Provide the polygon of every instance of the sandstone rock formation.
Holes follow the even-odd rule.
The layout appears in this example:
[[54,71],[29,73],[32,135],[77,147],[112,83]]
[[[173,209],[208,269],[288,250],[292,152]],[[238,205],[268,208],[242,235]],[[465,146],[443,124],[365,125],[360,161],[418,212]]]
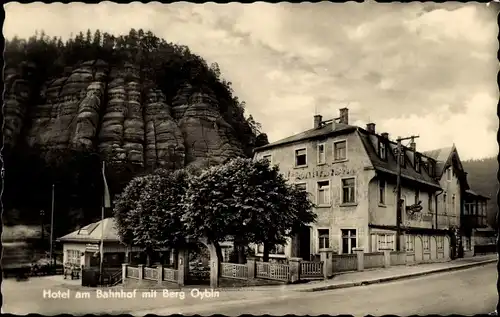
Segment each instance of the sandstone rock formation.
[[[47,82],[39,92],[30,91],[27,81],[17,72],[6,73],[5,126],[6,145],[13,146],[19,141],[19,136],[25,137],[28,145],[47,151],[59,149],[86,149],[98,151],[106,160],[118,162],[128,162],[149,167],[159,167],[175,169],[202,161],[213,163],[220,163],[229,158],[244,155],[244,148],[235,136],[233,126],[225,120],[219,109],[218,101],[212,92],[206,89],[195,88],[186,83],[172,100],[172,105],[167,104],[166,97],[154,83],[142,81],[138,66],[130,64],[119,66],[112,66],[101,60],[85,61],[71,69],[67,69],[61,77]],[[40,93],[38,104],[29,105],[28,99],[34,93]],[[26,131],[22,135],[21,130],[24,125]]]

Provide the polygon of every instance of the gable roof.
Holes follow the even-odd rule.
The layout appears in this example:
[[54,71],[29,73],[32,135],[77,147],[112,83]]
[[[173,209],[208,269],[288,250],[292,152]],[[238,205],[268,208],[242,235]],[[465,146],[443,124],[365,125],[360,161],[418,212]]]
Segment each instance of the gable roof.
[[325,124],[325,125],[319,128],[315,128],[311,129],[305,131],[291,136],[274,142],[260,147],[255,149],[255,152],[258,152],[278,146],[294,143],[305,140],[326,137],[331,135],[340,134],[345,134],[356,130],[358,127],[336,122],[335,124],[335,128],[333,128],[332,123]]
[[105,218],[105,219],[85,226],[80,229],[70,233],[64,236],[59,238],[58,240],[64,242],[68,241],[83,242],[96,242],[101,240],[102,229],[104,229],[104,233],[103,238],[104,241],[114,241],[119,242],[120,240],[116,227],[116,223],[114,218]]
[[451,158],[453,153],[456,152],[456,148],[454,144],[450,147],[445,147],[427,151],[423,152],[427,156],[433,158],[436,162],[436,176],[441,177]]
[[[375,134],[367,132],[367,131],[358,127],[358,133],[370,160],[375,170],[397,176],[397,168],[398,166],[396,157],[394,154],[393,149],[395,146],[394,142],[388,141],[389,147],[387,150],[387,160],[382,160],[379,156],[377,146],[378,148],[378,140],[382,137]],[[407,162],[404,166],[401,166],[401,177],[433,187],[440,188],[439,183],[432,177],[428,173],[426,169],[422,166],[420,170],[420,173],[416,171],[413,165],[408,162],[409,161],[408,155],[406,150],[405,153],[405,158]],[[419,155],[423,155],[421,153],[417,152]]]

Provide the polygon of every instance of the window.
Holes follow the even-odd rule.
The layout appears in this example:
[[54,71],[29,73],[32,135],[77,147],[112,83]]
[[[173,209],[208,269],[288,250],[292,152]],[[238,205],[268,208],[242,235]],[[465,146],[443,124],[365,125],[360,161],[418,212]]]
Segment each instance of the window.
[[325,249],[330,247],[329,240],[329,229],[318,229],[319,247],[319,249]]
[[295,166],[297,167],[306,166],[307,164],[307,152],[305,148],[303,149],[301,149],[295,150]]
[[429,161],[428,164],[428,172],[429,176],[434,177],[434,166],[433,162]]
[[414,252],[415,238],[415,236],[411,235],[406,235],[406,251],[410,253],[413,252]]
[[452,176],[452,169],[450,168],[446,170],[446,175],[447,181],[451,182]]
[[70,264],[80,265],[80,254],[81,252],[77,250],[67,250],[67,262],[72,263]]
[[297,183],[295,184],[298,189],[305,191],[307,191],[307,184],[305,183]]
[[[284,250],[284,246],[282,245],[276,245],[272,247],[271,247],[269,251],[269,254],[276,254],[281,255],[285,253]],[[259,254],[263,254],[264,252],[264,245],[260,244],[259,246],[258,244],[257,253]]]
[[329,205],[330,203],[330,185],[329,181],[319,181],[317,184],[317,204],[320,205]]
[[424,235],[423,237],[422,235],[423,246],[423,250],[425,251],[429,251],[430,249],[429,243],[430,237],[428,235]]
[[445,192],[443,195],[444,210],[444,214],[448,213],[447,212],[448,207],[447,200],[447,195]]
[[379,140],[379,156],[382,160],[386,160],[387,159],[386,144],[384,142],[380,142]]
[[470,205],[469,203],[465,203],[464,206],[464,214],[466,215],[470,215]]
[[421,159],[419,155],[415,154],[415,168],[416,172],[420,173],[421,171],[421,164],[420,166]]
[[415,204],[418,204],[420,200],[420,193],[418,189],[416,190],[415,191],[415,200],[414,198]]
[[282,255],[285,254],[285,249],[283,245],[274,245],[276,246],[272,247],[269,253],[272,254]]
[[263,160],[266,160],[270,163],[268,164],[272,164],[272,155],[268,154],[267,155],[263,155]]
[[406,166],[406,158],[405,151],[403,148],[400,156],[400,163],[402,168],[405,168]]
[[380,181],[379,179],[379,203],[383,205],[385,205],[386,197],[385,198],[386,192],[386,181],[381,179]]
[[429,192],[428,195],[428,209],[429,211],[433,211],[433,193]]
[[318,164],[322,164],[326,163],[325,148],[325,144],[321,143],[323,144],[318,144],[317,149],[317,162]]
[[350,203],[355,203],[355,178],[344,178],[346,179],[342,179],[342,202],[343,204]]
[[455,194],[453,194],[452,197],[452,209],[453,207],[452,212],[454,213],[456,209],[456,207]]
[[343,160],[347,159],[346,146],[347,142],[345,141],[337,141],[339,142],[334,142],[334,160],[336,161]]
[[341,249],[342,254],[352,254],[352,249],[357,247],[356,233],[356,229],[341,229],[342,243],[342,251]]
[[439,250],[443,250],[444,248],[444,237],[442,236],[437,236],[436,239],[437,249]]
[[394,250],[394,235],[392,234],[378,234],[377,237],[377,250],[381,252],[382,248],[392,248],[390,249]]

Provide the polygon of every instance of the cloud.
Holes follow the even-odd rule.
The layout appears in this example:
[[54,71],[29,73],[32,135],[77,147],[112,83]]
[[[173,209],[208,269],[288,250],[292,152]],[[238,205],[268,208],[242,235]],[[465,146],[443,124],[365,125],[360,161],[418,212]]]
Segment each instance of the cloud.
[[[223,76],[233,84],[236,95],[246,101],[248,113],[262,123],[262,127],[272,141],[311,127],[312,115],[318,110],[325,118],[338,116],[338,109],[349,104],[352,120],[362,122],[373,121],[394,135],[405,132],[404,127],[412,127],[411,133],[421,134],[421,146],[440,147],[456,142],[463,158],[496,154],[497,147],[492,134],[498,125],[494,111],[498,100],[497,74],[499,65],[496,55],[498,48],[496,14],[482,3],[397,3],[383,4],[370,1],[362,3],[351,2],[340,4],[327,2],[294,4],[286,3],[221,4],[209,3],[201,5],[179,2],[167,5],[158,3],[121,5],[105,2],[96,5],[78,4],[6,4],[5,36],[29,37],[37,29],[44,29],[48,35],[66,36],[88,28],[124,34],[131,28],[150,30],[169,41],[185,45],[211,63],[218,62]],[[490,142],[479,147],[471,135]],[[470,134],[464,132],[463,126],[467,126]],[[431,137],[428,131],[440,137]]]

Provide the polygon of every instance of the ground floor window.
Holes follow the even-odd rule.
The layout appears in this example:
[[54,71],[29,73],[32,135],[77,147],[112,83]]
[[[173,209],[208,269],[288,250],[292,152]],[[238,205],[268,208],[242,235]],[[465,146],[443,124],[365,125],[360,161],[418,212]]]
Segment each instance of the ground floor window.
[[415,236],[411,235],[407,235],[405,236],[406,242],[406,251],[412,253],[410,252],[414,252],[415,238]]
[[329,229],[318,229],[319,248],[320,249],[330,248],[329,237]]
[[389,248],[393,250],[395,249],[394,246],[394,234],[378,234],[377,237],[377,251],[380,251],[385,248]]
[[444,248],[444,236],[438,236],[436,237],[437,249],[439,250],[443,250]]
[[357,247],[357,243],[356,230],[354,229],[341,229],[342,242],[342,248],[341,252],[344,254],[351,254],[353,253],[352,249]]
[[70,264],[80,265],[81,259],[81,251],[77,250],[67,250],[67,262],[72,263]]
[[423,249],[425,251],[429,251],[430,249],[430,237],[428,235],[424,235],[423,237],[422,235]]

